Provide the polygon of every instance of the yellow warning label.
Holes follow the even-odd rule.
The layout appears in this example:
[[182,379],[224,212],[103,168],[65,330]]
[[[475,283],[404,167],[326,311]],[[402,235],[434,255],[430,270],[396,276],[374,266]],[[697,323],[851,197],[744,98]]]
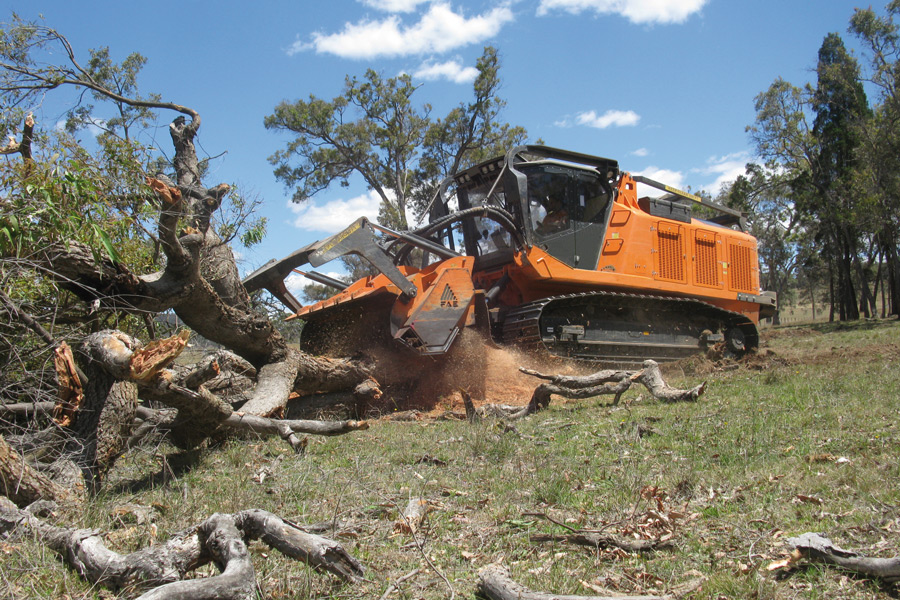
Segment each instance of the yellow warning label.
[[670,192],[692,200],[696,202],[702,202],[702,198],[693,194],[684,191],[667,185],[665,185],[665,190]]
[[322,254],[326,253],[343,241],[353,233],[361,228],[361,222],[359,220],[342,232],[338,234],[316,252]]

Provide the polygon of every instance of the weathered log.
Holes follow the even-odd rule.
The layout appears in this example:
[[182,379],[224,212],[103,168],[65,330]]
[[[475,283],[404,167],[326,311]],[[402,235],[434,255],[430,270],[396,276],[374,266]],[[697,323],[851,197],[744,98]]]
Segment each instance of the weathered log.
[[659,366],[655,361],[647,360],[642,365],[643,369],[633,376],[634,381],[641,383],[647,388],[654,397],[663,402],[671,402],[694,401],[705,392],[706,382],[687,390],[682,390],[673,388],[666,383],[663,378],[660,371]]
[[[194,389],[184,386],[177,372],[166,370],[151,381],[141,387],[141,391],[145,398],[157,400],[177,410],[177,414],[170,424],[169,430],[172,443],[181,449],[190,449],[196,447],[216,431],[221,423],[233,413],[231,406],[201,385]],[[184,376],[190,373],[181,372]]]
[[177,534],[164,544],[157,544],[124,556],[106,548],[102,534],[95,530],[60,528],[49,525],[28,512],[0,507],[0,532],[9,532],[19,529],[28,529],[62,558],[82,577],[93,583],[97,583],[115,589],[134,587],[142,589],[180,580],[191,570],[208,563],[210,558],[203,550],[195,529]]
[[341,421],[293,420],[280,420],[244,414],[242,411],[234,413],[220,425],[223,427],[260,434],[279,435],[287,428],[294,433],[329,436],[341,435],[355,431],[368,429],[369,425],[366,421],[353,420]]
[[[337,542],[302,531],[299,527],[263,510],[245,510],[232,515],[215,514],[199,525],[177,534],[165,543],[158,543],[126,555],[119,554],[106,548],[101,533],[94,530],[59,528],[47,524],[29,512],[0,503],[0,533],[21,529],[29,529],[88,581],[114,589],[152,589],[139,598],[157,600],[175,598],[224,598],[245,599],[255,597],[256,582],[246,545],[249,540],[258,539],[292,558],[305,561],[315,568],[330,572],[346,582],[354,583],[362,580],[365,568]],[[215,577],[182,581],[187,573],[212,561],[222,570],[222,574]]]
[[360,418],[378,415],[383,409],[378,402],[382,396],[381,388],[377,381],[368,377],[350,390],[316,393],[292,394],[285,408],[285,418],[292,419],[308,418],[313,419],[326,415],[330,418]]
[[239,378],[243,380],[255,381],[257,377],[257,371],[250,363],[232,352],[225,350],[217,350],[203,356],[197,363],[190,365],[172,365],[172,371],[184,371],[179,376],[184,386],[194,390],[202,384],[218,395],[220,391],[229,396],[232,392],[228,389],[235,385],[234,380]]
[[168,583],[141,595],[139,600],[173,600],[206,598],[220,600],[254,600],[256,589],[255,573],[246,544],[240,535],[232,515],[214,514],[197,528],[198,544],[206,551],[220,570],[221,574],[213,577]]
[[842,569],[863,575],[878,578],[890,583],[900,582],[900,557],[888,558],[874,558],[862,556],[855,552],[846,550],[837,546],[830,540],[817,533],[806,533],[796,537],[788,538],[788,543],[794,546],[801,557],[813,562],[822,563],[836,566]]
[[264,365],[258,372],[258,381],[250,399],[240,408],[246,413],[264,416],[269,416],[283,409],[295,384],[300,366],[300,351],[289,349],[281,360]]
[[72,499],[76,497],[75,491],[62,487],[40,472],[29,465],[21,455],[14,451],[0,434],[0,495],[5,496],[18,506],[23,507],[41,499],[57,501]]
[[528,590],[511,579],[508,569],[499,565],[493,564],[479,569],[479,589],[483,595],[492,600],[674,600],[675,596],[671,595],[646,595],[636,596],[632,595],[598,596],[563,595]]
[[357,386],[369,380],[375,380],[372,374],[373,366],[368,362],[346,358],[340,359],[314,356],[304,353],[298,353],[299,366],[297,379],[294,385],[294,391],[302,395],[312,393],[356,390]]

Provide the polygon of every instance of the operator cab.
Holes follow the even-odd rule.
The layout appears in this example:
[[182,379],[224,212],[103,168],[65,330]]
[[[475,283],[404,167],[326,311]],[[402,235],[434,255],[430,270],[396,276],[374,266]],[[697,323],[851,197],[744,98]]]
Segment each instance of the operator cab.
[[[612,160],[560,150],[544,146],[522,146],[511,150],[506,156],[487,161],[463,171],[442,184],[442,201],[438,212],[432,214],[432,222],[454,212],[487,207],[497,210],[457,221],[452,228],[445,229],[443,236],[451,247],[462,246],[467,255],[477,256],[480,267],[507,262],[512,259],[517,239],[531,246],[536,245],[572,267],[588,269],[596,268],[614,194],[613,184],[619,175],[617,163]],[[450,186],[455,187],[455,208],[451,209],[448,195]],[[498,212],[507,215],[506,223],[497,217]]]
[[534,243],[552,255],[573,267],[594,269],[598,260],[612,195],[596,170],[552,160],[544,160],[517,166],[517,170],[523,173],[527,179],[528,202],[528,225],[533,235]]

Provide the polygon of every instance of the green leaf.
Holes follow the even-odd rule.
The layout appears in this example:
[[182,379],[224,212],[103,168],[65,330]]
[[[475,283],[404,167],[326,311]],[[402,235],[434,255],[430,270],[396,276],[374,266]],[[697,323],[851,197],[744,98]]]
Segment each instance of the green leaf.
[[101,229],[96,224],[92,224],[93,229],[111,260],[116,263],[122,262],[120,257],[107,233]]

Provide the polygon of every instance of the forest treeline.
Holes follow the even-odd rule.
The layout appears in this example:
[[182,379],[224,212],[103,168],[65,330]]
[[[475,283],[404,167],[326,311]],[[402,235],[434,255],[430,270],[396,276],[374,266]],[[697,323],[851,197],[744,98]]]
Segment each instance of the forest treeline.
[[860,50],[857,57],[839,33],[828,33],[819,47],[815,82],[799,86],[779,78],[755,98],[756,118],[747,130],[755,146],[758,161],[748,165],[745,173],[723,191],[718,200],[751,213],[752,233],[759,238],[761,281],[763,288],[778,293],[781,305],[826,303],[831,321],[900,314],[900,258],[898,254],[900,215],[900,98],[897,91],[900,72],[900,37],[895,19],[900,12],[900,2],[893,0],[881,15],[871,8],[855,10],[848,25],[849,40]]

